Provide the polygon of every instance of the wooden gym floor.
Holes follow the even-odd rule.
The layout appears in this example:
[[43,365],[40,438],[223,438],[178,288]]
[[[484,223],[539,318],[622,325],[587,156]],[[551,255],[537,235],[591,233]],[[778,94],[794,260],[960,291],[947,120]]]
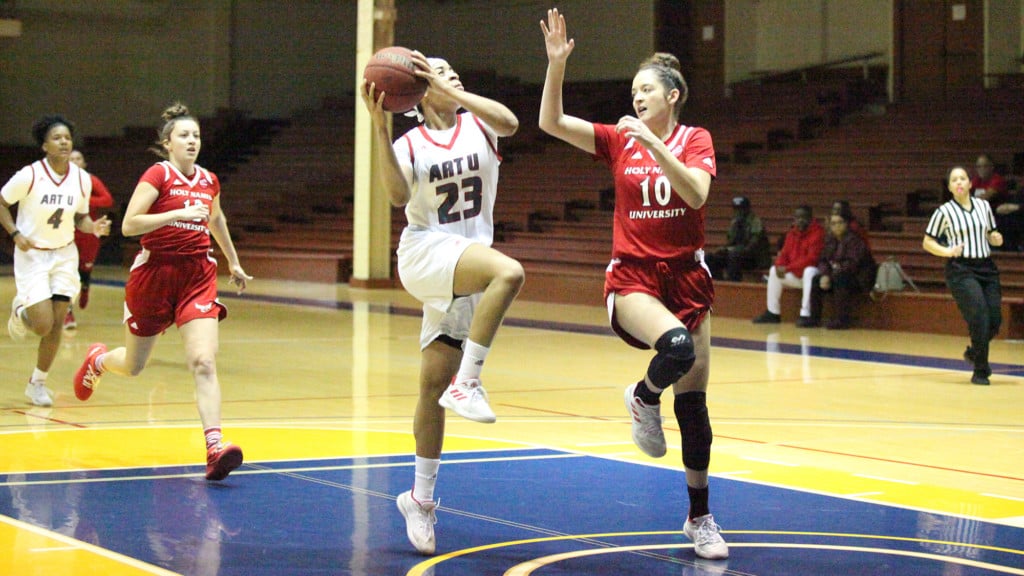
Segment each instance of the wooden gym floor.
[[[741,320],[715,317],[709,405],[715,434],[712,462],[712,508],[732,549],[728,562],[701,562],[680,531],[686,508],[676,422],[665,408],[669,455],[660,461],[645,457],[631,444],[622,388],[642,375],[650,356],[610,336],[603,308],[517,302],[498,336],[483,375],[498,422],[486,426],[451,417],[438,490],[438,556],[420,557],[409,546],[393,498],[411,485],[411,419],[417,391],[419,306],[401,291],[361,291],[342,286],[255,280],[244,297],[222,294],[230,312],[222,326],[218,369],[223,388],[224,435],[245,450],[246,464],[221,484],[202,481],[203,443],[179,336],[173,328],[163,337],[148,368],[134,380],[107,375],[90,402],[76,401],[70,381],[90,342],[122,343],[122,270],[99,270],[88,309],[76,311],[80,328],[67,334],[48,383],[57,395],[53,408],[32,407],[22,393],[34,363],[35,343],[0,343],[0,574],[676,574],[1024,574],[1024,342],[994,341],[992,386],[972,386],[961,358],[967,337],[760,326]],[[7,307],[15,292],[9,269],[0,278],[0,303]]]

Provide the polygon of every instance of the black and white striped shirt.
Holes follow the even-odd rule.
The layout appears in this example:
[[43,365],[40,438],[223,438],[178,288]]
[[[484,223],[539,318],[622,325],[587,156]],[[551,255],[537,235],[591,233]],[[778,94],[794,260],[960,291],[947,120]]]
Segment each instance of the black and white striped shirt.
[[926,234],[945,246],[963,245],[962,258],[989,258],[992,252],[988,240],[988,234],[997,228],[990,204],[984,199],[970,197],[971,209],[967,210],[954,199],[939,206],[933,213],[925,231]]

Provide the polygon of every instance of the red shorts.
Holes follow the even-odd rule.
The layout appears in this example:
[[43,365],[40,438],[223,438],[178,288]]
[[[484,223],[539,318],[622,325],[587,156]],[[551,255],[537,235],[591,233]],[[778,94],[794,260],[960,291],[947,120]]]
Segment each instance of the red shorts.
[[[658,261],[626,261],[615,259],[607,268],[603,299],[607,302],[611,294],[625,295],[638,292],[648,294],[656,298],[692,332],[698,328],[706,314],[711,310],[714,298],[714,289],[710,273],[703,263],[692,260]],[[620,338],[632,346],[642,349],[650,349],[647,344],[633,337],[620,327],[615,317],[614,309],[610,307],[612,328]]]
[[100,249],[100,239],[93,234],[89,233],[84,233],[76,229],[75,232],[75,243],[78,249],[79,255],[79,270],[84,271],[91,271]]
[[192,320],[200,318],[215,318],[222,321],[227,315],[227,308],[217,300],[217,266],[215,261],[205,255],[195,255],[185,256],[153,253],[143,250],[137,257],[133,265],[126,285],[125,310],[125,320],[132,334],[142,337],[154,336],[162,333],[173,323],[179,327]]

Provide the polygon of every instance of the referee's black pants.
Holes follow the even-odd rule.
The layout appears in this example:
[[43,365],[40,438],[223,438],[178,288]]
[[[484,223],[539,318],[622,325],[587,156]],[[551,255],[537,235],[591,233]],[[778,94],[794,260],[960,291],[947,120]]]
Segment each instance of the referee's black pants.
[[946,282],[968,327],[975,359],[974,366],[976,371],[989,371],[989,341],[997,335],[1002,324],[1001,307],[1001,289],[998,269],[991,258],[952,258],[947,261],[945,267]]

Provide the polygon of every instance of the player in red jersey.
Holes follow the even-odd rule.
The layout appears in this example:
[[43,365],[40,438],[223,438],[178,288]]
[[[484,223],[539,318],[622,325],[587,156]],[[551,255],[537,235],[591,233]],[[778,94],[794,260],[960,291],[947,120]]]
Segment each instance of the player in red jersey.
[[142,176],[129,202],[122,225],[125,237],[141,235],[142,249],[132,265],[126,287],[125,305],[126,345],[109,351],[103,343],[91,344],[86,358],[74,379],[75,394],[81,400],[89,399],[106,370],[124,376],[136,376],[144,369],[159,336],[172,324],[176,324],[184,342],[187,364],[195,380],[198,410],[203,425],[207,448],[207,480],[221,480],[242,463],[242,452],[239,447],[223,440],[221,432],[221,391],[216,371],[219,323],[228,312],[217,299],[217,263],[211,255],[211,236],[215,239],[230,266],[230,282],[242,292],[250,278],[240,265],[220,203],[220,185],[216,176],[195,163],[201,147],[199,124],[184,105],[176,104],[165,110],[157,146],[152,150],[165,159],[149,168]]
[[613,329],[628,345],[657,351],[642,380],[626,388],[624,398],[631,417],[633,440],[644,453],[657,458],[667,453],[660,413],[660,395],[666,388],[673,387],[675,416],[680,427],[690,508],[683,532],[694,541],[696,554],[709,559],[727,558],[729,550],[708,508],[708,473],[712,432],[706,404],[710,354],[711,310],[714,293],[710,273],[703,261],[705,205],[716,169],[712,140],[707,130],[681,125],[678,119],[688,91],[675,56],[658,52],[641,64],[632,84],[632,102],[636,116],[623,116],[616,125],[595,124],[563,113],[562,90],[567,59],[575,45],[567,36],[564,16],[552,9],[540,24],[545,38],[548,64],[539,117],[540,129],[604,161],[611,168],[615,184],[615,202],[612,260],[606,272],[605,293]]
[[[100,238],[94,234],[85,233],[76,229],[74,241],[79,253],[79,264],[78,271],[81,283],[81,288],[78,298],[78,304],[81,309],[85,309],[88,304],[91,273],[100,248]],[[103,182],[94,174],[89,173],[92,184],[92,192],[89,202],[90,217],[96,220],[101,216],[101,209],[112,207],[114,202],[113,197]],[[87,163],[82,152],[76,149],[71,152],[69,160],[85,171]],[[69,307],[64,323],[64,329],[73,329],[78,327],[71,307]]]

